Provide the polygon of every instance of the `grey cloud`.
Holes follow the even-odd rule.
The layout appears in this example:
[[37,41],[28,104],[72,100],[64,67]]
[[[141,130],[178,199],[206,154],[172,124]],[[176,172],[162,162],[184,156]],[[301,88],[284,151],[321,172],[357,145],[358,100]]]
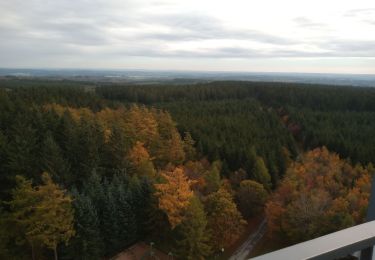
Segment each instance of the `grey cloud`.
[[185,13],[179,14],[161,16],[156,16],[149,18],[149,22],[162,25],[168,28],[170,32],[166,33],[147,33],[138,36],[141,38],[150,39],[157,39],[175,41],[197,40],[218,39],[225,39],[248,40],[264,43],[273,44],[278,44],[283,45],[293,43],[289,39],[272,35],[254,30],[242,30],[226,28],[224,24],[219,20],[208,16]]
[[336,41],[333,41],[325,43],[326,48],[335,54],[335,56],[340,57],[375,57],[375,41],[356,41],[348,40],[346,41],[340,40]]
[[[299,41],[291,40],[286,36],[279,36],[251,29],[230,28],[219,19],[204,14],[194,13],[173,13],[156,15],[147,13],[139,7],[136,1],[124,0],[79,0],[75,1],[13,0],[0,2],[0,47],[1,67],[18,61],[21,65],[24,60],[33,61],[46,64],[56,61],[72,62],[78,59],[85,60],[126,59],[127,56],[132,56],[164,58],[173,57],[214,58],[263,58],[286,57],[375,57],[375,42],[346,41],[331,39],[324,41],[308,43],[320,51],[294,51],[301,49]],[[177,47],[179,42],[193,41],[198,43],[205,40],[222,40],[224,39],[251,41],[267,47],[257,49],[234,46],[206,48],[199,48],[194,51],[168,49],[168,43],[173,42]],[[318,23],[304,17],[297,17],[293,21],[304,28],[324,28],[324,24]],[[369,10],[353,10],[346,15],[361,17],[374,25],[373,16],[368,16]],[[163,27],[163,32],[147,25],[153,25]],[[130,28],[132,33],[121,33]],[[166,6],[171,4],[165,1],[160,1]],[[119,8],[125,4],[125,8]]]

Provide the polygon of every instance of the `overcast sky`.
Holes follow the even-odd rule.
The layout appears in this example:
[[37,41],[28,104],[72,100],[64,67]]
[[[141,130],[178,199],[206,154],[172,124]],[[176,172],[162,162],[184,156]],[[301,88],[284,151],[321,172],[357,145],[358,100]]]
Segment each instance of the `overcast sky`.
[[0,67],[27,68],[80,68],[184,70],[294,72],[375,73],[375,0],[229,0],[69,0],[0,0]]

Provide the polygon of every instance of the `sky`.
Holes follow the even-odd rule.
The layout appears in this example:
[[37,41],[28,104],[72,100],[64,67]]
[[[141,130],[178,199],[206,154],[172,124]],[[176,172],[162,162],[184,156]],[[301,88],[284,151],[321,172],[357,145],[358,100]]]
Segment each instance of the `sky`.
[[165,70],[220,71],[279,72],[344,73],[354,73],[375,74],[375,0],[245,0],[58,0],[0,0],[0,68],[71,68],[94,69],[142,69]]

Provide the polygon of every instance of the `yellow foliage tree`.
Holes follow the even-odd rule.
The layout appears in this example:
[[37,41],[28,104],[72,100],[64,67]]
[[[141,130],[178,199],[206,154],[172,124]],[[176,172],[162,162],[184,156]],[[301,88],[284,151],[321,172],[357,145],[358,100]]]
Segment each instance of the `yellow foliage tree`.
[[20,239],[29,242],[32,249],[32,255],[34,260],[34,246],[41,245],[53,250],[55,256],[55,260],[57,259],[57,247],[59,243],[68,243],[71,237],[75,235],[73,224],[74,216],[71,204],[72,200],[58,185],[54,183],[48,174],[44,173],[42,177],[43,184],[33,188],[31,181],[17,175],[17,186],[12,193],[12,201],[9,202],[11,212],[8,220],[10,225],[14,225],[14,229],[19,235]]
[[142,175],[152,177],[154,177],[156,172],[150,156],[147,150],[142,142],[137,141],[136,143],[130,151],[128,155],[128,159],[130,160],[131,164],[138,175]]
[[159,208],[167,214],[169,222],[172,228],[173,229],[184,220],[184,212],[189,204],[190,199],[193,195],[193,191],[191,189],[192,181],[188,180],[182,168],[177,166],[173,171],[167,172],[162,172],[161,175],[165,180],[165,183],[155,184],[156,190],[157,190],[156,195],[159,201]]

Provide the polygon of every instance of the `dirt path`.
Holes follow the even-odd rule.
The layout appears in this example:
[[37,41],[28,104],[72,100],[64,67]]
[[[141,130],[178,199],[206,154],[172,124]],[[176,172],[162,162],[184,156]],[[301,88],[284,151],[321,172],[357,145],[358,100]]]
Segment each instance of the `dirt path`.
[[247,258],[251,251],[259,240],[263,237],[266,232],[267,224],[266,219],[265,218],[260,224],[257,230],[249,236],[247,240],[239,247],[229,259],[230,260],[243,260]]

